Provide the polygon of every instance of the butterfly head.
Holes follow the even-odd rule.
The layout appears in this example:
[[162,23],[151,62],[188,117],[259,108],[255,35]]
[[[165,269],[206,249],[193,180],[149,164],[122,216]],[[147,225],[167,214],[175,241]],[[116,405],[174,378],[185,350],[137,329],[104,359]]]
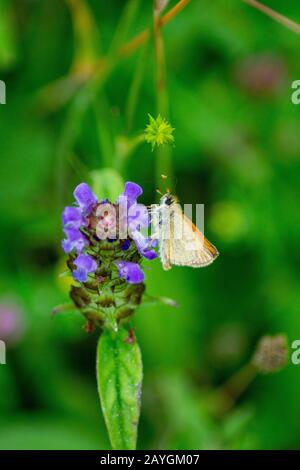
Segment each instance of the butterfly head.
[[169,193],[167,193],[161,197],[160,201],[160,205],[163,206],[170,206],[176,202],[177,202],[177,200],[175,196],[168,192]]

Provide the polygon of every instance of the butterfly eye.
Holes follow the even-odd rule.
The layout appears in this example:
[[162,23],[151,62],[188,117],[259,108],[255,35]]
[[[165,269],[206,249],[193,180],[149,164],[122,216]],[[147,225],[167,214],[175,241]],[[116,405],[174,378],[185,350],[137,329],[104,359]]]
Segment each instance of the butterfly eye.
[[172,197],[170,196],[166,196],[165,200],[165,204],[169,206],[170,205],[172,204]]

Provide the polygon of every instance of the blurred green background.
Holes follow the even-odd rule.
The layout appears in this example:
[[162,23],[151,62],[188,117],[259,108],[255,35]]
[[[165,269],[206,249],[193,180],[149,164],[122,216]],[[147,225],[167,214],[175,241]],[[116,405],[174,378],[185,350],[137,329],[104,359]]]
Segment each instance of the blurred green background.
[[[300,147],[300,108],[291,103],[291,82],[300,78],[299,46],[300,37],[238,0],[194,0],[162,30],[165,45],[170,122],[176,129],[172,159],[176,182],[175,191],[183,203],[205,203],[206,234],[222,254],[210,268],[199,270],[178,267],[164,273],[157,259],[146,271],[148,294],[169,296],[179,302],[179,309],[158,305],[141,307],[133,321],[144,359],[144,384],[138,447],[145,449],[275,449],[300,447],[300,367],[290,364],[275,375],[259,375],[244,388],[238,371],[245,368],[263,334],[286,333],[289,347],[294,339],[300,339],[299,251]],[[80,314],[69,311],[51,318],[52,307],[68,302],[68,279],[57,277],[65,268],[60,241],[62,237],[60,214],[65,204],[71,204],[73,187],[81,181],[91,181],[91,172],[111,165],[126,179],[135,181],[144,187],[143,203],[152,204],[156,196],[155,155],[146,143],[135,147],[135,137],[146,125],[149,113],[157,115],[153,41],[122,58],[116,52],[122,44],[152,24],[152,1],[131,1],[124,17],[124,1],[0,0],[0,79],[7,83],[7,105],[0,105],[1,211],[0,338],[7,342],[7,365],[0,365],[0,449],[110,449],[96,391],[95,350],[99,332],[86,334]],[[264,2],[300,23],[300,4],[293,0]],[[235,375],[238,391],[228,406],[217,404],[227,399],[223,384]],[[102,57],[109,57],[110,69]]]

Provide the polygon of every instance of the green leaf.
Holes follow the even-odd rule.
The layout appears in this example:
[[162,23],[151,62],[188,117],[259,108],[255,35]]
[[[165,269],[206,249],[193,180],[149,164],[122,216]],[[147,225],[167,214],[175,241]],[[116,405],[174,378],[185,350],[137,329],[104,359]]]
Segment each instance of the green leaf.
[[92,182],[92,186],[93,190],[99,199],[108,199],[113,202],[117,200],[118,196],[123,192],[124,188],[124,183],[123,179],[119,173],[115,170],[111,168],[104,168],[100,170],[94,170],[91,174]]
[[97,352],[97,373],[98,391],[105,420],[113,449],[120,450],[133,450],[136,448],[137,432],[140,410],[141,387],[142,383],[142,362],[140,350],[135,338],[126,330],[126,329],[122,328],[116,333],[108,331],[104,331],[99,340]]

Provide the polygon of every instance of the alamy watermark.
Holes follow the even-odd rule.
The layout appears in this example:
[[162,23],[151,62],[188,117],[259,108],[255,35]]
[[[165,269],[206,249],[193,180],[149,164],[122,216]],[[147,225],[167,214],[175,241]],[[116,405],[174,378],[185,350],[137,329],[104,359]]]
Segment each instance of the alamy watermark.
[[6,364],[6,345],[4,341],[0,340],[0,364]]
[[296,80],[292,82],[291,88],[296,91],[294,91],[291,96],[291,100],[293,104],[298,105],[300,104],[300,80]]
[[0,105],[6,104],[6,85],[4,81],[0,80]]
[[[186,204],[182,207],[172,199],[172,204],[169,206],[171,197],[167,195],[162,198],[160,205],[152,205],[149,211],[143,204],[137,204],[129,205],[126,197],[120,198],[118,207],[108,202],[103,202],[98,205],[94,214],[90,218],[90,225],[95,228],[97,237],[101,240],[110,239],[115,239],[126,240],[128,236],[132,236],[139,226],[143,227],[145,234],[152,239],[167,240],[171,239],[176,240],[184,240],[186,244],[186,249],[194,250],[199,248],[199,235],[197,228],[203,233],[204,231],[204,204],[195,204],[195,214],[196,218],[195,225],[192,223],[193,215],[193,204]],[[204,244],[204,238],[200,236],[200,241]]]
[[294,340],[292,344],[291,343],[291,347],[294,351],[291,356],[291,361],[293,365],[299,365],[300,363],[300,340]]

